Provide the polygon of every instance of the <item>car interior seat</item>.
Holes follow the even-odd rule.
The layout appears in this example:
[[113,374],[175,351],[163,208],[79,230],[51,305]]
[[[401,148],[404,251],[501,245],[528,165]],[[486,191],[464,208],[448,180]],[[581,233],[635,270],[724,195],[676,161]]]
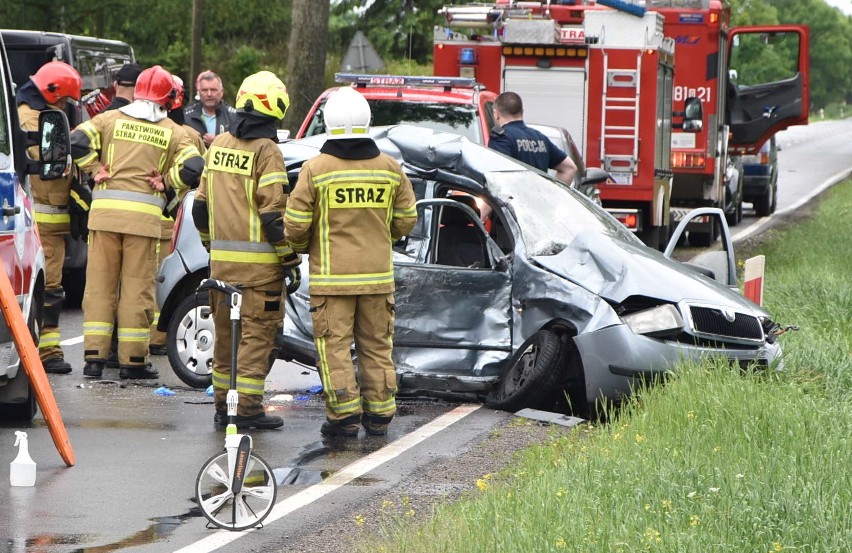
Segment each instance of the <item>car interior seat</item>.
[[[437,264],[462,267],[486,267],[485,243],[483,234],[474,224],[467,212],[451,206],[446,206],[441,209],[441,226],[439,230],[437,260]],[[473,197],[459,195],[451,198],[470,207],[479,216],[479,209]]]

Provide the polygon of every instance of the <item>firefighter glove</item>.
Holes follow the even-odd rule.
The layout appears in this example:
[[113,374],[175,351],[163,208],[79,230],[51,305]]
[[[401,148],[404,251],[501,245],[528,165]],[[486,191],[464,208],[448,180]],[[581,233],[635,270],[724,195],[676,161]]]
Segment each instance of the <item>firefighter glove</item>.
[[291,295],[297,291],[301,282],[301,272],[299,266],[293,266],[284,268],[286,289],[288,295]]
[[92,200],[92,194],[90,189],[85,183],[81,183],[79,179],[74,178],[71,183],[69,203],[68,205],[70,221],[70,233],[73,239],[88,239],[88,221],[90,208]]
[[180,198],[177,193],[173,188],[165,188],[163,192],[166,202],[163,208],[162,213],[164,217],[173,219],[176,218],[177,212],[180,205]]

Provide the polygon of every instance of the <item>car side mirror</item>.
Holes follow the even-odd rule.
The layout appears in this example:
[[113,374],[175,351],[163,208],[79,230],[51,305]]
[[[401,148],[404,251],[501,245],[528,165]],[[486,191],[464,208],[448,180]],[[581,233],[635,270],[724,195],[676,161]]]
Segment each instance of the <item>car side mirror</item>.
[[682,128],[684,132],[697,133],[703,129],[703,110],[701,100],[695,97],[690,97],[685,100],[685,106],[683,114],[684,118]]
[[608,172],[600,168],[594,167],[590,167],[592,168],[587,168],[584,176],[582,180],[583,184],[592,184],[597,185],[606,183],[610,176]]
[[42,180],[54,180],[66,176],[70,170],[73,162],[70,153],[70,133],[68,121],[66,114],[59,110],[46,110],[39,113],[39,127],[38,134],[39,160],[37,170],[32,172],[38,174]]

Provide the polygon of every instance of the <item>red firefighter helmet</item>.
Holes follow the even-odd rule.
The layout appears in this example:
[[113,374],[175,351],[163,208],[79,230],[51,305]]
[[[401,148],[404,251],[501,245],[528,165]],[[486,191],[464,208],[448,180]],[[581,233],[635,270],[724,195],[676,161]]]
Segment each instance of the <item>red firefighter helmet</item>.
[[79,100],[81,95],[82,80],[78,72],[70,65],[60,61],[51,61],[44,65],[30,78],[39,90],[46,101],[50,104],[55,104],[64,97],[69,97],[75,100]]
[[183,107],[185,99],[185,90],[184,86],[183,81],[179,76],[173,75],[174,82],[177,90],[175,100],[171,108],[172,110],[177,109]]
[[151,101],[158,104],[167,110],[171,110],[175,103],[178,93],[176,85],[172,75],[161,66],[156,65],[142,71],[137,80],[134,91],[134,100],[142,99]]

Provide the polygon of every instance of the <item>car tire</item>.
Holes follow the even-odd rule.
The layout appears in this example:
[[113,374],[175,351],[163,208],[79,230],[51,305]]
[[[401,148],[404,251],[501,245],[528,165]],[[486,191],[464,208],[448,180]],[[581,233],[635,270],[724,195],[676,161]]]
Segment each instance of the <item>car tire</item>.
[[758,217],[764,217],[770,215],[773,210],[773,204],[775,201],[775,195],[772,185],[753,203],[755,212]]
[[167,330],[167,355],[171,366],[177,377],[186,384],[194,388],[206,388],[212,383],[213,350],[215,339],[214,323],[209,304],[209,291],[191,293],[175,309],[170,319]]
[[[32,421],[38,411],[38,405],[35,392],[23,366],[21,364],[16,379],[24,379],[27,385],[28,395],[25,401],[20,403],[0,403],[0,420],[8,421],[25,422]],[[39,307],[39,310],[30,314],[27,324],[36,347],[38,346],[42,314]],[[38,295],[34,300],[34,308],[43,305],[43,295]],[[19,362],[23,364],[23,359]]]
[[538,408],[553,401],[562,390],[561,384],[563,380],[560,369],[562,358],[562,343],[558,335],[551,331],[541,330],[524,342],[503,373],[495,387],[486,397],[486,405],[494,409],[516,411],[525,408]]
[[701,247],[705,248],[711,246],[719,236],[718,231],[719,226],[714,218],[711,218],[711,232],[705,232],[689,231],[689,245],[695,247]]

